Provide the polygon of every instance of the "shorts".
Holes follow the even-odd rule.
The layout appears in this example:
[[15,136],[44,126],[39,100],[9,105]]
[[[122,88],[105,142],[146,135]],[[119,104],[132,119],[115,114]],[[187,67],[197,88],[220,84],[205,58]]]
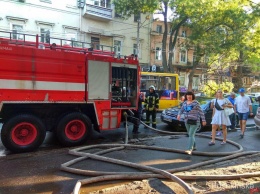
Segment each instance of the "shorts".
[[249,112],[245,113],[238,113],[238,116],[239,120],[247,120],[249,115]]

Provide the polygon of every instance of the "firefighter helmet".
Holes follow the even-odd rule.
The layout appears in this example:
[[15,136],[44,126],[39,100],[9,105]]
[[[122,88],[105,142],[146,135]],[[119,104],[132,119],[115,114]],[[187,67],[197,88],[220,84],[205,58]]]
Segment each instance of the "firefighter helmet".
[[152,85],[148,88],[151,89],[155,90],[155,87]]

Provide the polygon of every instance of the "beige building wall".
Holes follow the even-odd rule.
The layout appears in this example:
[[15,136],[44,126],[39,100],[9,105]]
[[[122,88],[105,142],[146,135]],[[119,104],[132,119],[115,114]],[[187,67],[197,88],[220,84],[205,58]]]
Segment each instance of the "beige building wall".
[[[164,29],[164,25],[163,21],[159,21],[155,20],[152,23],[150,32],[151,36],[151,51],[150,49],[151,54],[150,55],[151,57],[150,62],[151,60],[151,65],[154,65],[162,67],[162,56],[161,56],[163,52],[166,52],[167,57],[167,61],[169,56],[169,52],[173,52],[173,57],[172,64],[174,68],[174,73],[178,73],[179,75],[180,83],[180,87],[183,88],[187,88],[188,86],[188,76],[193,62],[194,50],[192,49],[186,49],[183,45],[183,43],[186,39],[191,33],[190,29],[186,27],[181,27],[181,29],[179,30],[177,42],[173,51],[169,51],[169,46],[168,48],[169,43],[171,26],[170,27],[171,23],[168,23],[168,35],[166,51],[162,51],[162,41]],[[193,87],[195,90],[199,89],[200,81],[202,78],[201,70],[197,70],[196,69],[195,74],[193,81]]]
[[[137,26],[138,22],[134,21],[134,16],[133,16],[126,20],[116,16],[114,10],[113,4],[111,4],[112,0],[86,0],[81,9],[78,5],[78,0],[64,0],[60,1],[56,0],[6,0],[0,2],[1,11],[0,20],[0,30],[7,30],[11,31],[16,30],[22,33],[27,33],[40,34],[49,31],[51,37],[58,38],[62,38],[70,40],[81,41],[91,43],[98,40],[100,44],[104,45],[115,46],[119,43],[122,45],[117,47],[117,54],[124,55],[130,55],[136,52],[136,48]],[[150,50],[149,29],[150,19],[145,17],[147,15],[141,15],[140,40],[140,64],[148,64],[150,60]],[[62,44],[71,44],[71,41],[66,41]],[[53,39],[51,42],[59,43]]]

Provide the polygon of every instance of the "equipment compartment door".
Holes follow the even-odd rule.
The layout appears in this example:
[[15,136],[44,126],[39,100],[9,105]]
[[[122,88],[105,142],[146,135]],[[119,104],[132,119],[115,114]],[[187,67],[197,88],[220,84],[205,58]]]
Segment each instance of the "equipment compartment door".
[[109,62],[106,62],[89,60],[88,63],[88,74],[87,72],[88,78],[88,99],[91,100],[97,99],[100,100],[108,100],[110,96],[110,66]]

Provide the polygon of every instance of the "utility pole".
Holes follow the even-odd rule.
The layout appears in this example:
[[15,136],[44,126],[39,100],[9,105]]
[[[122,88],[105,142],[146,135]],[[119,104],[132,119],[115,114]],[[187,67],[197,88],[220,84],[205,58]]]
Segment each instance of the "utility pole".
[[137,21],[137,47],[136,54],[138,59],[139,57],[139,51],[140,47],[139,49],[140,41],[140,36],[139,38],[140,32],[140,17]]

